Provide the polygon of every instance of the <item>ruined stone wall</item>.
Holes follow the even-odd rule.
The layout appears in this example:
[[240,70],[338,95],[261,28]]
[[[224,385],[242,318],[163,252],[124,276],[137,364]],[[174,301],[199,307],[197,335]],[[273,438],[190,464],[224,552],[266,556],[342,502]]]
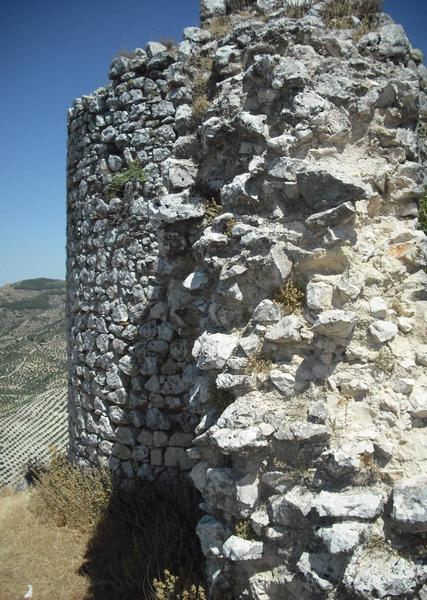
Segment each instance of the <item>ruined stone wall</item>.
[[[68,289],[70,376],[70,435],[72,456],[85,464],[107,464],[122,476],[151,478],[191,470],[191,479],[202,494],[204,515],[197,529],[206,558],[212,597],[262,600],[330,598],[425,598],[427,510],[426,446],[427,358],[426,236],[418,225],[418,203],[423,194],[425,139],[427,73],[420,52],[411,48],[402,28],[382,14],[374,31],[362,34],[354,17],[351,29],[334,29],[321,18],[322,2],[314,3],[303,18],[288,18],[288,1],[259,0],[239,13],[236,6],[215,0],[203,0],[204,28],[187,28],[177,50],[155,44],[112,62],[110,85],[76,101],[69,114]],[[226,22],[208,18],[230,12]]]

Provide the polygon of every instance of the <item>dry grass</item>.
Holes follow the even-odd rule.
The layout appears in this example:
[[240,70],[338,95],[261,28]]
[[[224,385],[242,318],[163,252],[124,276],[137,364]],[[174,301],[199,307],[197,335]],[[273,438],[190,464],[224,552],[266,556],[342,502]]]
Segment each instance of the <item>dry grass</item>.
[[191,587],[180,592],[179,590],[180,586],[179,577],[173,575],[167,570],[165,570],[161,579],[154,579],[153,584],[154,592],[155,596],[152,600],[207,600],[206,592],[202,586],[191,585]]
[[233,25],[231,19],[227,16],[220,16],[218,17],[214,17],[206,21],[203,26],[206,29],[211,33],[214,38],[218,39],[226,36],[233,29]]
[[189,62],[189,66],[193,69],[192,78],[192,84],[193,100],[192,107],[193,117],[196,122],[200,122],[210,107],[209,94],[211,83],[213,60],[211,57],[198,55],[192,57]]
[[255,533],[252,527],[252,525],[249,519],[241,519],[236,523],[234,527],[234,531],[235,535],[247,540],[253,540],[256,538]]
[[376,28],[378,21],[378,16],[383,4],[382,0],[329,0],[322,8],[321,15],[327,26],[342,29],[354,28],[351,17],[356,16],[360,21],[360,26],[356,28],[356,32],[360,36]]
[[52,456],[49,468],[39,474],[39,482],[32,494],[31,508],[36,516],[43,522],[52,524],[61,527],[69,527],[83,531],[92,529],[97,525],[107,509],[113,490],[112,481],[108,471],[91,469],[83,470],[69,463],[63,454],[55,452]]
[[380,350],[375,359],[374,363],[377,368],[382,371],[386,373],[392,373],[395,368],[395,359],[391,351],[387,346],[383,346]]
[[27,584],[33,585],[33,596],[35,600],[83,600],[88,589],[88,581],[78,573],[85,551],[87,537],[78,531],[46,525],[36,520],[30,509],[32,494],[28,492],[4,494],[0,495],[0,600],[17,600],[23,598]]
[[209,109],[211,104],[206,94],[204,94],[195,97],[192,104],[192,111],[193,119],[197,122],[201,122],[203,118]]
[[303,18],[309,11],[313,4],[312,0],[307,0],[303,3],[299,4],[291,4],[287,6],[286,13],[287,18]]

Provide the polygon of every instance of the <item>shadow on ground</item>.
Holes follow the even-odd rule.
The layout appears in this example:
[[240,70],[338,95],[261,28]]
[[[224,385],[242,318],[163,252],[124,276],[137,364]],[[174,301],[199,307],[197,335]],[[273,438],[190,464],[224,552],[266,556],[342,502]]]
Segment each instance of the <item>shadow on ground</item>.
[[195,531],[201,513],[198,507],[201,498],[187,481],[145,484],[138,482],[131,486],[115,485],[108,507],[89,541],[84,562],[78,571],[90,580],[89,589],[84,600],[153,600],[157,598],[152,583],[154,579],[164,579],[164,569],[179,577],[179,584],[176,588],[177,592],[203,583],[203,557]]

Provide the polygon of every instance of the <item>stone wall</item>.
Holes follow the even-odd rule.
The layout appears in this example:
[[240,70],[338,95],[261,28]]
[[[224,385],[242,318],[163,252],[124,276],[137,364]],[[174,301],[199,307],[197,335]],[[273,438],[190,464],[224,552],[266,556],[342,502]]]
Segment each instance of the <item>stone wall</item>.
[[71,455],[84,464],[107,464],[121,476],[152,478],[188,471],[202,495],[205,514],[197,526],[214,597],[263,600],[329,598],[425,598],[427,571],[422,562],[427,529],[426,424],[427,411],[426,238],[418,223],[418,202],[423,193],[425,139],[417,134],[425,126],[427,73],[420,52],[411,48],[402,28],[382,14],[375,30],[362,36],[355,17],[351,29],[333,30],[322,19],[320,1],[302,19],[288,18],[287,1],[259,0],[243,8],[227,5],[228,21],[209,20],[214,0],[203,0],[204,28],[187,28],[177,49],[153,43],[129,56],[116,58],[110,69],[111,85],[75,101],[69,115],[68,225],[68,285]]

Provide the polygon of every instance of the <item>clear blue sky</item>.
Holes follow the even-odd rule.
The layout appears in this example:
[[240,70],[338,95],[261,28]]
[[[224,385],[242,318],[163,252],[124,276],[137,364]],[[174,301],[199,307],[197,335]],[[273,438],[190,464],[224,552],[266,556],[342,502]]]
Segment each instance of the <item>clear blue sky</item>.
[[[143,47],[148,40],[163,38],[180,39],[183,27],[198,24],[198,0],[2,0],[0,35],[0,182],[0,285],[21,279],[44,276],[62,278],[65,274],[65,189],[66,111],[75,97],[86,94],[107,83],[108,66],[119,50]],[[427,0],[386,0],[385,9],[399,22],[405,26],[412,43],[426,51]]]

